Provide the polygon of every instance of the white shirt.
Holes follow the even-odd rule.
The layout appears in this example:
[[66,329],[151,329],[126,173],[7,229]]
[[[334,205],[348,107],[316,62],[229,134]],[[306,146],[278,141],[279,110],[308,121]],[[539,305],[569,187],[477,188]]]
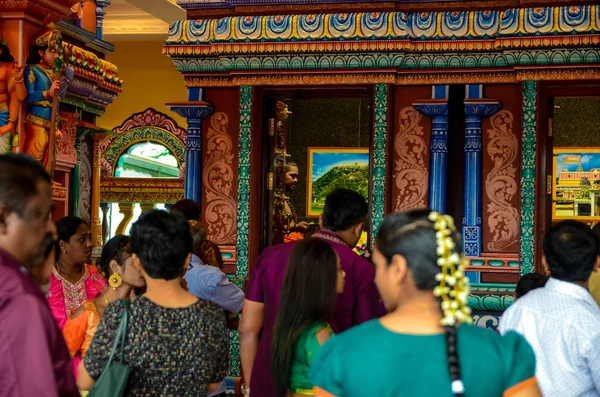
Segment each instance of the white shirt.
[[531,291],[521,298],[508,308],[500,320],[499,330],[503,335],[511,329],[523,335],[535,351],[536,357],[536,377],[542,393],[546,397],[585,397],[600,396],[600,310],[588,290],[574,284],[550,278],[545,287]]

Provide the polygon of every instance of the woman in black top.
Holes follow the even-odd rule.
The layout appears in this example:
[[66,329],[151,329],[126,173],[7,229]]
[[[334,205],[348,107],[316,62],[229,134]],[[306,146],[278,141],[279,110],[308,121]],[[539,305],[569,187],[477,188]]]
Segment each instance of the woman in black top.
[[[131,229],[132,248],[134,265],[142,270],[147,286],[147,292],[130,303],[126,344],[124,352],[125,363],[131,370],[125,396],[204,396],[227,375],[227,338],[223,310],[211,302],[200,300],[182,287],[181,278],[190,259],[191,238],[187,222],[181,217],[161,211],[151,211],[142,215]],[[80,368],[78,383],[81,389],[88,390],[100,376],[107,363],[123,311],[123,305],[118,301],[110,304],[106,309],[91,345]]]

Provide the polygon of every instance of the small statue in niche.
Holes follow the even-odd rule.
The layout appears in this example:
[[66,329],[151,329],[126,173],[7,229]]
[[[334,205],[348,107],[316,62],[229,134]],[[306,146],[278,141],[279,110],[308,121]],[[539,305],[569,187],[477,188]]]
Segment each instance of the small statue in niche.
[[13,140],[13,136],[16,127],[19,110],[20,102],[26,98],[27,94],[23,76],[24,72],[23,67],[18,65],[11,54],[6,42],[0,42],[0,154],[9,153],[13,145],[18,146],[18,140]]
[[62,45],[62,36],[58,30],[50,28],[39,35],[35,38],[31,47],[25,71],[25,82],[27,89],[27,99],[25,127],[24,152],[31,155],[43,164],[52,176],[55,160],[55,141],[60,133],[57,128],[58,104],[65,95],[72,76],[66,79],[60,76],[63,68]]

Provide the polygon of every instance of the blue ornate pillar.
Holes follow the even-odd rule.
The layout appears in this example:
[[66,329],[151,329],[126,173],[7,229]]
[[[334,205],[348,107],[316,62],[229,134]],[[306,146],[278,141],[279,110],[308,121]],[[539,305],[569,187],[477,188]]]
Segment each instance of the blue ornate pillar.
[[172,103],[166,104],[170,109],[186,119],[188,123],[186,145],[186,157],[184,187],[184,198],[192,200],[200,204],[201,200],[202,176],[202,120],[215,111],[211,103],[200,100],[204,94],[199,88],[189,90],[190,102]]
[[447,213],[446,212],[447,182],[448,154],[448,106],[447,99],[435,100],[424,102],[414,103],[413,107],[426,116],[431,118],[432,122],[430,150],[429,194],[429,208],[443,214]]
[[465,155],[464,198],[464,212],[462,233],[463,237],[463,250],[468,257],[481,257],[481,234],[482,212],[482,120],[492,115],[502,107],[499,102],[479,98],[473,99],[466,98],[465,103],[465,141],[464,145]]
[[111,0],[96,0],[96,37],[99,39],[103,39],[103,20],[106,13],[105,8],[111,4]]

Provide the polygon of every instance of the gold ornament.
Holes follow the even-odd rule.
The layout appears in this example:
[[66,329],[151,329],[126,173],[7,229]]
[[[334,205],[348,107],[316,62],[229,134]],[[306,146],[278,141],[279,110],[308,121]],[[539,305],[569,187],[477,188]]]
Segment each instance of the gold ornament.
[[442,272],[436,275],[436,279],[441,284],[435,288],[433,292],[435,296],[443,298],[441,306],[444,314],[441,324],[445,326],[453,326],[459,323],[472,323],[471,309],[467,306],[467,298],[470,291],[468,278],[465,275],[465,269],[468,263],[465,256],[454,251],[456,247],[452,235],[456,230],[452,217],[432,212],[429,216],[429,220],[433,222],[436,230],[438,264],[441,268]]
[[122,285],[123,280],[119,273],[114,273],[110,276],[108,281],[110,286],[115,290]]

